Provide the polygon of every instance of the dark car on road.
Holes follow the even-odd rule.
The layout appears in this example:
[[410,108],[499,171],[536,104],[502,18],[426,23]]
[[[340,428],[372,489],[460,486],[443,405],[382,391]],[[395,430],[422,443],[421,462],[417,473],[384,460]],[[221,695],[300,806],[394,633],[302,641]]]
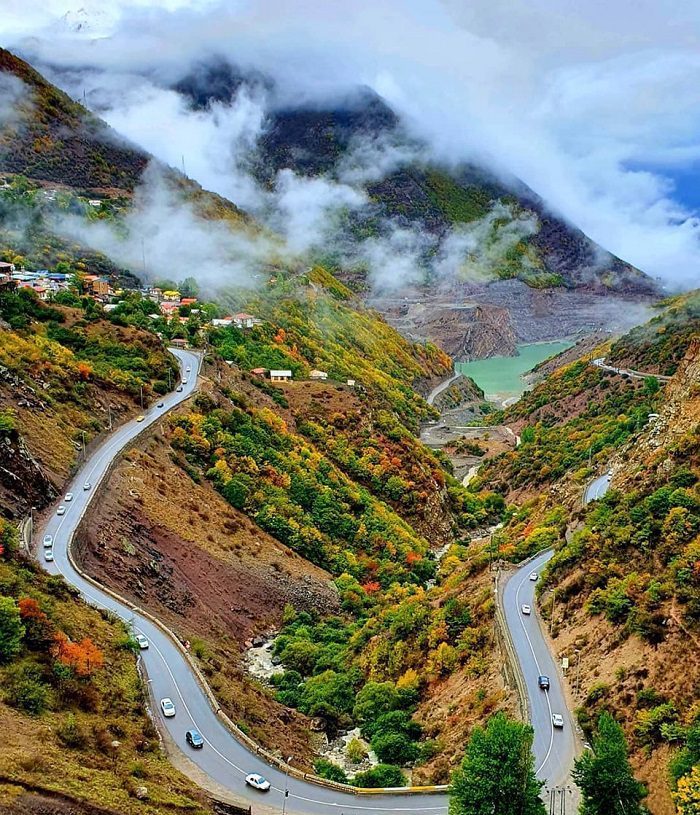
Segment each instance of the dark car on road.
[[202,748],[204,744],[204,741],[201,735],[197,730],[191,729],[186,732],[186,740],[188,744],[194,748]]
[[538,678],[538,684],[540,689],[548,690],[550,687],[550,681],[549,677],[541,674]]

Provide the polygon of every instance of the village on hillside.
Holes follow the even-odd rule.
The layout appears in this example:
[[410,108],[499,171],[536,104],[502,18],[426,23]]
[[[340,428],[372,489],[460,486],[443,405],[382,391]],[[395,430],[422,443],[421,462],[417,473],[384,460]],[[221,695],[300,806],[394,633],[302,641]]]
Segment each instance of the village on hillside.
[[[12,263],[0,261],[0,289],[31,290],[38,299],[44,302],[61,302],[61,293],[72,294],[94,301],[107,314],[116,311],[128,296],[135,294],[153,303],[153,312],[147,315],[156,328],[158,322],[164,321],[170,326],[190,326],[193,318],[197,320],[197,332],[200,336],[208,329],[236,328],[241,331],[249,331],[265,322],[258,317],[245,311],[221,317],[210,316],[210,310],[201,308],[197,297],[183,295],[177,289],[165,289],[158,286],[130,287],[124,282],[120,288],[116,288],[108,277],[91,274],[51,271],[47,269],[31,271]],[[256,367],[250,370],[250,374],[276,382],[285,382],[293,380],[293,371],[289,369],[271,369]],[[175,330],[169,341],[175,347],[187,348],[191,343],[185,332]],[[312,368],[307,377],[313,381],[328,381],[328,372]],[[343,384],[354,388],[356,384],[354,379],[348,379]]]

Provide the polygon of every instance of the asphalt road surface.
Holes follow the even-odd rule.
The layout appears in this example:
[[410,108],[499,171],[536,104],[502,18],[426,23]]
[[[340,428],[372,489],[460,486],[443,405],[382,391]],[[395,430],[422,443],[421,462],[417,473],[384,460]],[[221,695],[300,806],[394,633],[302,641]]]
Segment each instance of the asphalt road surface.
[[[74,494],[72,502],[58,501],[67,508],[64,516],[53,515],[36,537],[39,558],[43,560],[42,535],[53,535],[54,562],[43,562],[49,572],[63,575],[68,582],[78,588],[89,603],[114,612],[149,640],[149,648],[140,652],[146,672],[153,709],[161,727],[205,776],[215,782],[208,787],[223,786],[238,798],[250,801],[254,813],[270,807],[281,811],[286,788],[289,792],[286,807],[288,813],[359,815],[371,813],[447,813],[447,797],[443,792],[412,795],[392,793],[358,796],[285,775],[239,742],[211,707],[183,652],[158,625],[86,580],[73,567],[68,556],[68,546],[89,503],[113,459],[147,427],[194,392],[200,359],[191,352],[173,350],[181,365],[183,379],[188,379],[181,393],[174,392],[162,398],[163,408],[151,407],[142,422],[132,420],[115,430],[89,458],[67,489]],[[525,678],[535,734],[534,750],[538,775],[552,785],[562,781],[570,769],[574,748],[574,733],[557,673],[535,614],[525,618],[519,611],[524,602],[534,608],[534,584],[527,576],[542,567],[552,553],[547,553],[512,575],[503,589],[504,610]],[[256,771],[269,779],[273,787],[265,794],[245,786],[244,775]],[[194,750],[185,743],[185,731],[195,727],[206,741],[202,750]],[[159,701],[168,696],[175,704],[176,716],[164,718]],[[549,692],[538,691],[537,676],[541,673],[549,675],[552,684]],[[551,727],[551,712],[562,713],[566,723],[562,731]]]
[[610,487],[611,477],[607,472],[593,480],[585,489],[583,503],[586,505],[603,497]]
[[[545,639],[540,618],[536,613],[535,590],[538,581],[530,580],[530,574],[539,574],[554,552],[550,550],[543,553],[515,572],[509,577],[502,590],[503,609],[524,680],[531,723],[534,729],[533,749],[537,776],[546,782],[549,787],[565,783],[573,763],[576,747],[574,724],[567,708],[562,681],[558,667]],[[550,688],[546,691],[539,688],[538,679],[540,675],[549,676]],[[564,716],[564,728],[554,727],[551,716],[556,713]],[[522,605],[530,606],[530,615],[522,614]]]
[[[54,514],[36,537],[39,558],[43,561],[42,537],[47,533],[53,536],[54,562],[42,562],[49,572],[63,575],[68,582],[79,589],[87,601],[96,606],[110,610],[133,626],[134,633],[143,635],[149,640],[149,648],[140,652],[148,678],[152,706],[161,726],[194,764],[217,784],[225,787],[238,797],[247,799],[254,807],[271,806],[281,811],[285,786],[285,774],[269,765],[237,741],[209,704],[184,655],[160,627],[84,579],[72,566],[67,553],[69,543],[88,505],[111,462],[137,435],[171,408],[189,396],[195,388],[199,358],[190,352],[172,350],[180,361],[186,382],[181,393],[174,392],[162,398],[163,408],[151,407],[142,422],[132,420],[115,430],[84,464],[68,488],[74,497],[71,502],[59,501],[67,509],[62,517]],[[299,813],[343,813],[347,815],[366,815],[370,813],[445,813],[447,808],[446,795],[432,794],[411,796],[384,794],[361,797],[327,788],[289,776],[287,811]],[[257,771],[271,781],[272,789],[265,794],[245,786],[244,775]],[[193,750],[185,743],[185,732],[196,727],[206,742],[201,750]],[[165,719],[160,708],[160,699],[170,697],[175,704],[176,716]],[[92,485],[88,491],[83,488],[87,481]]]
[[463,375],[455,371],[450,377],[439,384],[431,391],[426,400],[431,405],[433,404],[435,399],[439,394],[450,386]]

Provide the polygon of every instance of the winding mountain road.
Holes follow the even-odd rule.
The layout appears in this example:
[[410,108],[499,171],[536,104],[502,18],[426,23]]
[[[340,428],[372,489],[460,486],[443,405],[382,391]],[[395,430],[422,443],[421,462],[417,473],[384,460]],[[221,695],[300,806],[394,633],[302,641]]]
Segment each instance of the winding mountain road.
[[671,381],[671,377],[666,375],[644,372],[633,369],[615,367],[606,363],[604,357],[592,359],[592,364],[604,370],[636,379],[642,379],[653,378],[664,383]]
[[463,375],[455,371],[450,377],[437,385],[430,393],[427,397],[426,400],[428,404],[433,405],[435,399],[438,395],[449,387]]
[[602,498],[608,490],[609,488],[612,476],[609,472],[607,472],[589,483],[584,492],[583,504],[587,505],[593,501]]
[[[567,708],[565,693],[559,669],[545,639],[541,619],[535,612],[536,607],[535,592],[537,581],[530,579],[530,575],[538,575],[553,554],[553,550],[548,550],[528,562],[509,576],[502,589],[502,603],[508,629],[525,684],[530,721],[534,729],[533,749],[537,776],[551,787],[566,783],[576,752],[576,743],[574,723]],[[539,689],[538,678],[542,674],[550,679],[550,690]],[[552,714],[560,714],[564,720],[563,728],[554,727]],[[523,605],[531,607],[531,614],[522,614]]]
[[[160,727],[197,768],[195,781],[212,790],[226,789],[233,798],[251,803],[255,812],[282,808],[285,788],[288,792],[286,809],[289,813],[359,815],[371,813],[447,813],[448,798],[443,790],[412,795],[392,790],[363,795],[323,786],[290,774],[270,764],[235,737],[203,689],[183,648],[151,616],[105,590],[75,567],[68,550],[81,519],[112,462],[129,443],[172,408],[190,396],[195,389],[200,360],[193,352],[171,349],[180,362],[184,381],[182,393],[174,392],[163,398],[163,408],[151,407],[140,423],[133,419],[114,431],[94,452],[67,487],[74,497],[70,502],[61,501],[67,509],[63,516],[52,515],[37,538],[38,542],[45,533],[53,536],[54,561],[43,564],[50,573],[63,575],[92,605],[112,611],[149,640],[150,647],[139,654],[148,679],[152,707]],[[545,553],[512,574],[505,585],[502,596],[507,622],[526,683],[529,706],[535,731],[534,751],[538,775],[551,786],[561,781],[569,770],[574,751],[574,735],[558,674],[536,615],[524,619],[519,610],[524,602],[534,607],[535,583],[528,579],[529,573],[542,567],[551,554]],[[270,780],[273,788],[266,794],[252,790],[243,782],[246,773],[259,772]],[[195,727],[206,740],[202,750],[188,748],[184,732]],[[170,696],[177,709],[173,718],[162,717],[159,701]],[[552,684],[548,694],[537,689],[537,675],[547,673]],[[566,720],[563,731],[553,729],[551,712],[560,712]],[[36,555],[43,560],[41,547]]]

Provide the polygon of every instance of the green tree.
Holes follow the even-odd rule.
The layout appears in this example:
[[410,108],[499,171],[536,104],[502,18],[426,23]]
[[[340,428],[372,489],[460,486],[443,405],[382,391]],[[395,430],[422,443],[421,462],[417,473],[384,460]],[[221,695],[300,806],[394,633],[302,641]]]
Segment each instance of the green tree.
[[379,764],[369,770],[357,774],[352,782],[354,786],[362,788],[385,788],[405,786],[405,777],[399,767],[385,764]]
[[375,735],[371,742],[372,748],[381,762],[390,764],[403,765],[407,764],[416,760],[419,753],[419,749],[416,743],[411,740],[407,735],[397,732],[391,732],[387,733],[379,733]]
[[41,678],[42,671],[39,665],[31,663],[21,663],[10,666],[5,676],[4,699],[10,705],[29,714],[38,715],[42,713],[48,705],[50,697],[50,687]]
[[20,651],[22,640],[25,630],[21,620],[19,608],[14,600],[9,597],[0,597],[0,661],[8,661]]
[[381,715],[397,708],[400,704],[399,693],[392,682],[375,682],[369,681],[357,694],[353,711],[353,717],[360,722],[371,722]]
[[627,746],[622,728],[608,712],[602,712],[599,718],[597,732],[593,740],[593,748],[576,761],[573,776],[582,793],[582,802],[580,811],[582,815],[639,815],[643,812],[641,801],[645,794],[644,786],[634,778],[628,759]]
[[468,743],[465,756],[460,767],[453,775],[449,807],[449,815],[545,815],[545,806],[539,796],[543,784],[535,776],[532,752],[533,731],[531,727],[511,720],[503,713],[499,713],[490,718],[486,728],[476,727]]
[[326,759],[320,758],[314,764],[314,770],[319,777],[340,783],[348,783],[347,776],[341,767]]

